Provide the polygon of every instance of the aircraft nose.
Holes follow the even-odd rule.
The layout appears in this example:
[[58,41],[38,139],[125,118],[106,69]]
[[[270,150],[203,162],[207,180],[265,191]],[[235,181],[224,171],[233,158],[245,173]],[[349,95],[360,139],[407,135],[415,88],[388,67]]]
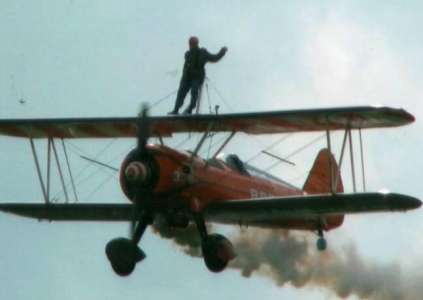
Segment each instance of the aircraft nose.
[[128,180],[133,182],[137,181],[138,182],[145,182],[148,176],[148,168],[143,163],[138,161],[133,161],[135,162],[132,162],[126,167],[125,172],[125,176]]

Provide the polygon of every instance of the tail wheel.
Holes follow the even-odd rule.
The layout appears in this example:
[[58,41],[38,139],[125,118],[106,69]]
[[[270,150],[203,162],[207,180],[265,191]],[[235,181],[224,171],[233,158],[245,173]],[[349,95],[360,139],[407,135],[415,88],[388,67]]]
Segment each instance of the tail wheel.
[[145,258],[144,252],[133,242],[129,239],[125,238],[116,238],[108,243],[106,246],[106,254],[110,262],[112,267],[116,274],[120,276],[126,276],[130,275],[133,271],[135,267],[136,263],[140,261]]
[[233,247],[230,241],[222,235],[216,234],[211,234],[203,241],[202,245],[202,249],[205,263],[208,269],[213,272],[219,272],[223,271],[226,267],[229,261],[235,257]]
[[319,237],[316,244],[317,248],[319,251],[323,251],[326,250],[327,246],[327,242],[325,238],[321,237]]

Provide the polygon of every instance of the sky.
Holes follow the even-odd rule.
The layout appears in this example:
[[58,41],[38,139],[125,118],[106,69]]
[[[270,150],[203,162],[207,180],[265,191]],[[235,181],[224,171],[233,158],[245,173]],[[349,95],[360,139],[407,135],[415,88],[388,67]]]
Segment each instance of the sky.
[[[188,38],[197,35],[201,45],[213,53],[227,45],[228,53],[219,63],[207,65],[208,81],[203,95],[202,113],[219,104],[220,113],[377,104],[404,108],[415,115],[417,121],[413,125],[397,129],[373,130],[364,133],[367,188],[373,191],[386,189],[423,199],[418,172],[423,166],[421,138],[423,59],[422,52],[423,38],[420,33],[422,4],[418,1],[321,1],[188,1],[181,2],[159,1],[61,1],[43,0],[34,2],[5,0],[0,2],[0,118],[98,117],[109,116],[135,116],[142,102],[152,103],[151,115],[162,115],[171,110],[178,85]],[[6,299],[116,299],[163,299],[230,298],[257,299],[339,299],[341,294],[324,268],[303,285],[278,281],[273,263],[266,260],[262,268],[246,279],[235,265],[220,274],[209,273],[201,260],[185,254],[178,246],[148,230],[140,244],[148,256],[129,278],[120,278],[113,274],[104,254],[104,245],[113,238],[127,235],[129,225],[124,223],[48,223],[1,214],[0,297]],[[416,299],[422,276],[423,223],[421,210],[407,213],[348,216],[343,227],[327,234],[334,273],[350,275],[349,283],[369,275],[383,279],[372,299],[383,299],[384,282],[405,290],[401,299]],[[133,139],[95,141],[71,141],[67,144],[81,202],[125,202],[115,173],[80,160],[79,154],[85,154],[117,167],[134,143]],[[1,202],[37,202],[42,200],[28,141],[0,136]],[[316,154],[325,142],[321,139],[312,146],[291,158],[297,166],[278,165],[272,173],[301,187]],[[225,149],[247,159],[280,137],[248,137],[239,135]],[[320,134],[299,134],[291,137],[272,150],[283,158]],[[243,239],[259,242],[270,233],[214,226],[218,232],[224,232],[239,245]],[[308,249],[314,247],[315,236],[293,233],[297,242]],[[347,162],[342,172],[347,192],[352,190],[350,170]],[[64,201],[57,176],[53,181],[53,195],[60,201]],[[315,270],[326,259],[310,250]],[[259,167],[272,165],[270,158],[260,157],[252,162]],[[45,163],[45,141],[37,141],[38,152]],[[342,135],[334,134],[335,150],[339,151]],[[171,146],[178,145],[183,137],[165,140]],[[194,136],[183,148],[192,148],[197,140]],[[383,276],[391,272],[398,276],[388,279]],[[352,292],[348,299],[360,298]],[[291,241],[281,233],[281,240]],[[286,253],[279,251],[282,259]]]

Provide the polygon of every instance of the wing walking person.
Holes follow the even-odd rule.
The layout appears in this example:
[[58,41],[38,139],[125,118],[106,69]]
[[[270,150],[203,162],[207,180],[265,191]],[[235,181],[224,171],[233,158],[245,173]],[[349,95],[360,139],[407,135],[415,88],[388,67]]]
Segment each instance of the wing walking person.
[[217,54],[212,54],[207,51],[207,49],[199,47],[199,39],[194,36],[189,38],[189,49],[185,54],[185,60],[182,77],[180,83],[174,108],[169,114],[178,114],[179,110],[182,106],[187,93],[191,90],[191,100],[189,105],[184,112],[184,114],[192,114],[193,109],[195,108],[200,94],[201,88],[205,78],[205,64],[208,62],[217,62],[224,56],[227,51],[227,47],[222,47]]

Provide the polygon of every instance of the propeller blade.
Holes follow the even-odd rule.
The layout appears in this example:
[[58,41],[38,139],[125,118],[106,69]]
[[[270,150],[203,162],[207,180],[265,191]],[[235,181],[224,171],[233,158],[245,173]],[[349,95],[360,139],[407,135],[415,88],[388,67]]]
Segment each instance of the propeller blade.
[[[135,195],[133,202],[132,209],[132,213],[131,220],[129,226],[129,237],[132,239],[135,233],[135,228],[136,230],[137,223],[139,220],[139,211],[138,196],[139,195]],[[138,194],[138,192],[136,193]]]
[[138,119],[138,134],[137,147],[141,154],[142,153],[146,150],[145,149],[148,139],[150,135],[150,130],[148,114],[148,109],[149,111],[148,105],[144,104],[143,103]]

